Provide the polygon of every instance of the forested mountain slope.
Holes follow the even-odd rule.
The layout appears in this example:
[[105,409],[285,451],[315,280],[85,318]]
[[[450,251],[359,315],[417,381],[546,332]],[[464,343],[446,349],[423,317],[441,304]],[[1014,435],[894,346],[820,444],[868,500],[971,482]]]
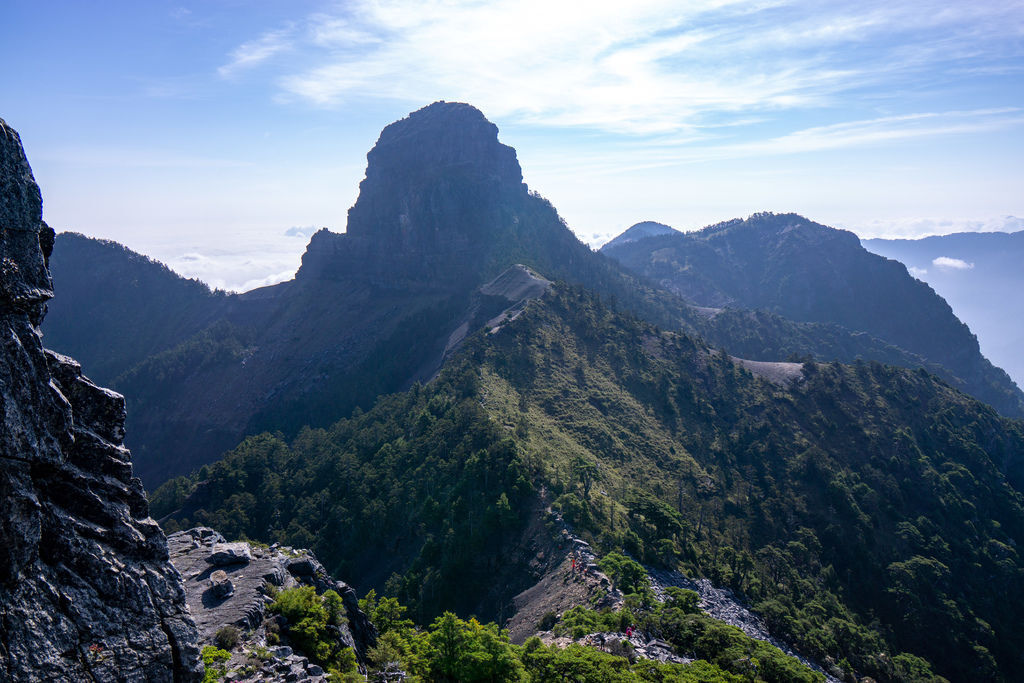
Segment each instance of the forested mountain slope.
[[74,349],[94,378],[104,383],[113,383],[121,373],[156,353],[175,346],[208,326],[220,315],[227,297],[223,292],[213,293],[201,281],[184,279],[165,266],[112,241],[92,239],[76,233],[64,232],[56,237],[51,267],[58,274],[55,288],[58,295],[49,305],[49,319],[45,327],[46,343],[57,349]]
[[[795,355],[849,361],[859,357],[910,367],[943,368],[889,342],[831,324],[794,322],[772,313],[729,310],[712,316],[588,247],[575,238],[552,205],[526,186],[514,150],[498,141],[497,128],[469,104],[437,102],[386,127],[369,155],[366,175],[343,235],[321,230],[312,237],[295,280],[237,295],[212,294],[196,283],[174,277],[163,266],[105,244],[64,236],[58,239],[54,267],[55,286],[78,290],[78,304],[71,310],[54,310],[44,330],[59,351],[89,356],[128,401],[128,444],[133,450],[137,472],[150,487],[213,461],[247,435],[270,429],[293,436],[304,425],[325,426],[359,408],[369,408],[379,394],[398,390],[431,376],[441,364],[452,337],[483,322],[489,300],[478,288],[514,264],[523,264],[548,277],[583,286],[616,307],[662,327],[692,332],[736,355],[772,362]],[[138,289],[107,286],[109,272],[120,266],[137,273]],[[108,335],[94,334],[91,318],[103,318]]]
[[853,233],[824,226],[797,215],[761,213],[744,220],[732,220],[690,233],[674,232],[630,241],[609,243],[601,250],[636,273],[652,279],[700,307],[765,310],[795,321],[837,324],[850,331],[866,333],[923,359],[950,382],[998,408],[1004,415],[1024,417],[1024,394],[1001,369],[993,366],[981,353],[976,337],[954,314],[950,306],[927,285],[911,276],[903,265],[865,250]]
[[778,632],[821,661],[831,657],[879,680],[920,680],[893,665],[895,656],[923,676],[929,666],[954,680],[1013,680],[1023,664],[1024,643],[1016,606],[1024,599],[1024,566],[1016,549],[1024,539],[1024,430],[1014,422],[929,374],[872,363],[777,365],[770,382],[692,337],[663,330],[611,309],[583,289],[558,283],[510,323],[472,335],[433,383],[381,398],[373,408],[324,429],[307,429],[291,440],[268,434],[251,437],[216,464],[165,485],[154,494],[154,511],[178,524],[213,523],[228,533],[313,547],[329,567],[351,577],[360,589],[385,588],[412,605],[422,619],[450,607],[489,618],[507,614],[508,601],[530,580],[529,558],[522,552],[541,490],[603,552],[620,549],[649,564],[681,568],[741,591]]

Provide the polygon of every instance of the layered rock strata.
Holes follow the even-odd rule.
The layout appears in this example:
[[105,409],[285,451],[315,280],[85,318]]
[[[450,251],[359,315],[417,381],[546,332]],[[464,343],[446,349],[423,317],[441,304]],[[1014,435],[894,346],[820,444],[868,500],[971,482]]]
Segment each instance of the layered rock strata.
[[123,444],[125,413],[123,397],[90,382],[73,359],[43,349],[39,327],[53,291],[46,263],[53,244],[53,231],[41,221],[42,200],[17,134],[0,119],[0,421],[4,425],[0,439],[0,681],[196,681],[202,677],[196,630],[188,611],[180,577],[169,561],[165,536],[150,516],[141,481],[133,477],[130,456]]

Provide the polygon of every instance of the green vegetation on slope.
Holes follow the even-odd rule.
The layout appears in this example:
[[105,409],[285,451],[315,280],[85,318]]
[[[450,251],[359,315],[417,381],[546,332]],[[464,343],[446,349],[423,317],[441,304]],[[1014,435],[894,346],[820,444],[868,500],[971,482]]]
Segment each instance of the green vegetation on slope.
[[76,233],[66,232],[57,235],[50,263],[56,297],[48,304],[48,313],[43,325],[47,347],[72,355],[82,363],[90,376],[104,386],[110,386],[119,375],[154,354],[176,345],[210,324],[223,308],[227,298],[224,292],[213,292],[203,283],[181,277],[162,264],[112,241],[89,238]]
[[465,613],[479,611],[478,603],[500,563],[503,540],[521,528],[533,489],[514,441],[501,426],[490,420],[476,398],[478,381],[465,361],[458,369],[444,373],[428,390],[418,387],[406,393],[383,397],[372,410],[339,422],[329,429],[305,429],[289,444],[282,436],[266,434],[250,437],[221,461],[204,468],[192,478],[172,480],[153,493],[153,511],[157,516],[173,512],[182,527],[201,522],[211,524],[227,535],[281,540],[293,546],[312,548],[333,573],[380,586],[394,573],[390,587],[415,606],[421,619],[449,608]]
[[627,596],[627,606],[620,610],[595,611],[581,606],[568,610],[555,628],[556,633],[569,632],[577,639],[588,633],[601,632],[623,633],[628,628],[638,629],[650,636],[669,642],[680,652],[702,659],[746,680],[764,681],[768,683],[817,683],[824,680],[824,676],[811,670],[770,644],[749,637],[738,628],[711,618],[697,610],[697,593],[670,586],[666,602],[643,605],[638,595]]
[[331,673],[339,676],[356,670],[356,656],[351,648],[341,646],[336,629],[346,623],[345,609],[341,598],[334,590],[328,590],[319,596],[313,586],[301,586],[281,591],[276,594],[274,602],[269,606],[269,611],[282,615],[287,621],[286,631],[291,643],[316,663],[321,665]]
[[[694,232],[668,234],[607,246],[601,250],[635,273],[661,283],[686,300],[702,306],[747,309],[769,312],[793,321],[824,324],[785,332],[782,344],[791,344],[809,331],[827,341],[831,336],[839,352],[831,355],[815,354],[818,358],[852,361],[856,355],[908,367],[925,366],[1009,416],[1024,417],[1024,396],[1005,373],[982,356],[975,336],[954,314],[949,305],[926,284],[912,277],[902,264],[867,252],[853,233],[821,225],[795,214],[757,213],[745,220],[732,220]],[[727,348],[736,355],[776,361],[785,355],[762,358],[757,347],[744,344],[742,330],[727,330],[727,321],[712,319],[696,326],[707,339],[728,339]],[[840,351],[852,341],[850,332],[862,332],[895,347],[886,353],[884,349],[861,350],[851,355]],[[747,328],[757,336],[766,336],[745,314]],[[759,316],[766,332],[772,328],[769,316]],[[893,351],[902,349],[911,359],[901,359]]]
[[[515,681],[548,682],[579,681],[686,683],[755,683],[778,680],[760,675],[756,662],[773,660],[780,652],[755,641],[741,645],[732,642],[729,651],[708,640],[706,650],[721,656],[722,665],[701,660],[688,664],[668,664],[647,660],[637,660],[625,643],[618,656],[590,647],[572,644],[564,648],[544,644],[534,636],[522,646],[510,644],[507,632],[492,623],[482,624],[475,619],[463,620],[447,611],[435,619],[427,629],[414,628],[411,620],[403,619],[405,608],[392,598],[377,599],[373,591],[359,604],[371,617],[380,634],[377,646],[369,652],[371,676],[386,680],[386,672],[405,671],[413,680],[474,682]],[[790,681],[817,681],[822,678],[792,660]],[[746,653],[756,648],[762,659],[752,660]]]
[[[450,608],[480,614],[478,600],[504,581],[502,558],[522,530],[534,491],[543,485],[568,519],[603,550],[623,550],[638,560],[704,575],[745,595],[776,632],[819,661],[843,662],[880,680],[911,680],[929,665],[950,678],[1010,679],[1024,646],[1014,605],[1021,604],[1024,568],[1015,546],[1024,540],[1024,504],[1018,491],[1024,442],[1021,426],[926,374],[871,363],[804,365],[795,383],[771,385],[687,336],[667,333],[608,309],[582,290],[560,285],[495,335],[475,335],[433,384],[381,399],[375,407],[324,430],[306,430],[290,443],[272,434],[250,438],[220,462],[189,478],[172,481],[154,494],[154,512],[183,524],[208,523],[230,534],[313,547],[329,567],[361,585],[383,587],[410,604],[421,622]],[[526,586],[508,584],[505,600]]]

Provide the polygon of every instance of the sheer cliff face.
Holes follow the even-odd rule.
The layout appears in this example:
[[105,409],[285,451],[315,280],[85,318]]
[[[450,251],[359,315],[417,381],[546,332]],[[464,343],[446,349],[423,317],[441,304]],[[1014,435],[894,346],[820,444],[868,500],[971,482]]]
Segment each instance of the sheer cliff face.
[[498,130],[478,109],[463,103],[436,102],[386,127],[367,157],[367,169],[356,204],[349,211],[347,231],[343,236],[323,231],[315,235],[303,260],[301,275],[334,280],[356,274],[373,284],[404,287],[413,282],[429,286],[448,284],[478,275],[495,243],[516,229],[513,207],[527,195],[515,150],[497,141]]
[[0,680],[199,680],[201,671],[195,628],[187,609],[180,577],[169,562],[166,538],[151,518],[141,482],[132,476],[129,452],[123,447],[124,398],[87,380],[75,361],[42,348],[39,329],[52,288],[46,264],[54,234],[41,220],[41,198],[16,132],[0,121],[0,422],[4,423],[0,441]]

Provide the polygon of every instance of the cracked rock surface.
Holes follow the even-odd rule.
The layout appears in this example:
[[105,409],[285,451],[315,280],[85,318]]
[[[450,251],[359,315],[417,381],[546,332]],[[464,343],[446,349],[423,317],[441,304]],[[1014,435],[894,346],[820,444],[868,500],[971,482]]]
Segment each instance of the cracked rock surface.
[[0,681],[198,681],[202,676],[196,629],[187,609],[181,578],[169,561],[165,535],[150,515],[141,482],[132,475],[130,454],[123,445],[125,410],[123,397],[92,383],[73,359],[43,349],[39,327],[53,292],[47,265],[54,232],[41,220],[42,200],[17,133],[0,119],[0,424],[0,660]]
[[[240,635],[239,645],[232,650],[232,658],[225,666],[225,680],[294,681],[323,681],[324,673],[321,667],[286,645],[276,646],[268,640],[267,625],[276,619],[268,610],[271,588],[278,590],[312,585],[320,595],[331,589],[341,596],[345,609],[347,623],[337,629],[337,637],[343,646],[353,648],[360,665],[365,664],[367,649],[375,644],[376,631],[364,613],[360,610],[355,590],[343,582],[334,580],[314,557],[306,551],[276,546],[268,547],[241,542],[227,543],[221,534],[207,527],[199,527],[169,535],[170,558],[183,577],[188,604],[197,624],[202,645],[216,643],[218,631],[227,626],[238,627]],[[224,582],[230,582],[233,590],[228,594],[222,593]]]

